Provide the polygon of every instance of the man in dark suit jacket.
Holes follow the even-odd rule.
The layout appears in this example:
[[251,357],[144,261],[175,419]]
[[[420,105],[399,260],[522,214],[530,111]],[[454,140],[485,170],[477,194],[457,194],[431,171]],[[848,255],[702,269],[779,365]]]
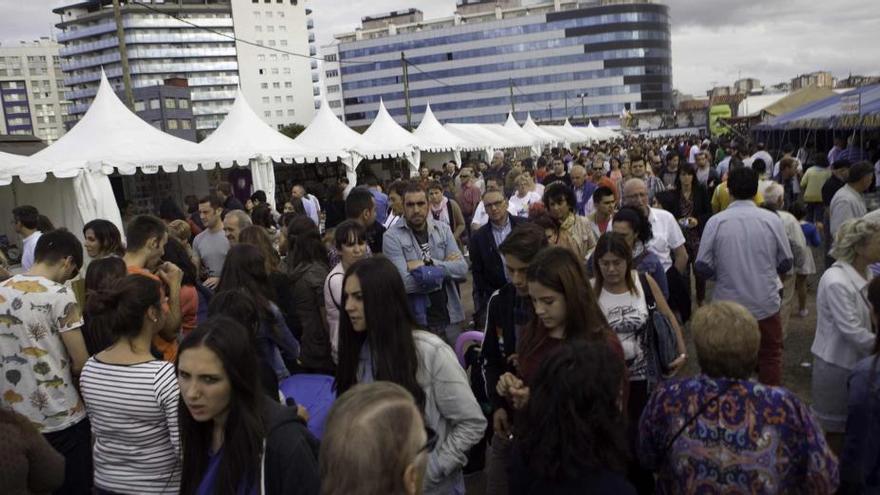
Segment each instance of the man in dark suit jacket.
[[473,293],[475,312],[474,323],[481,327],[485,316],[485,309],[489,299],[493,292],[507,284],[503,262],[498,247],[509,234],[514,226],[526,220],[508,213],[508,201],[501,192],[496,190],[488,190],[482,197],[483,203],[489,218],[489,222],[471,234],[469,249],[473,282]]

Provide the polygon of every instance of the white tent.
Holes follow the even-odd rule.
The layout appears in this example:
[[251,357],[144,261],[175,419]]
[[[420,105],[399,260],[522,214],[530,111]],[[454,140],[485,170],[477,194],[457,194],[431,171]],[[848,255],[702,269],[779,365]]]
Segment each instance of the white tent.
[[443,127],[462,139],[466,140],[480,149],[484,150],[487,156],[486,161],[491,160],[493,154],[496,149],[510,149],[519,147],[520,145],[507,137],[494,132],[485,126],[480,124],[469,124],[447,123]]
[[418,137],[398,124],[388,112],[381,98],[378,113],[369,127],[362,135],[365,140],[371,143],[378,144],[387,149],[403,149],[407,151],[406,158],[410,163],[412,176],[418,175],[420,159],[420,148],[426,147],[426,143],[422,143]]
[[503,127],[506,129],[521,142],[528,144],[534,156],[539,156],[541,153],[542,145],[544,144],[544,140],[526,131],[518,125],[511,111]]
[[529,113],[525,122],[522,128],[524,131],[538,138],[541,143],[546,144],[554,144],[559,142],[559,137],[547,132],[539,127],[534,121]]
[[352,188],[356,183],[356,168],[360,161],[365,159],[406,156],[408,151],[404,149],[388,149],[368,141],[362,136],[341,122],[330,109],[326,99],[322,99],[320,107],[309,125],[294,141],[305,148],[317,153],[326,153],[330,154],[344,152],[341,161],[346,164],[346,173]]
[[462,165],[461,155],[461,151],[470,151],[483,148],[473,143],[465,140],[459,137],[448,130],[437,120],[430,107],[427,103],[425,112],[419,125],[413,133],[420,139],[422,147],[420,151],[428,153],[441,153],[445,152],[452,153],[453,159],[459,167]]
[[596,129],[592,124],[592,120],[587,127],[576,127],[570,124],[570,122],[566,121],[563,127],[568,130],[579,134],[583,136],[588,144],[592,142],[606,139],[605,135],[606,134]]
[[583,143],[587,141],[587,137],[578,132],[571,126],[571,125],[567,118],[562,126],[552,126],[548,125],[540,127],[544,130],[559,137],[567,148],[568,147],[573,144]]
[[197,146],[203,149],[205,154],[212,153],[223,156],[243,166],[249,164],[251,169],[254,189],[264,191],[270,204],[274,207],[275,197],[275,176],[272,161],[283,162],[301,162],[320,160],[337,160],[348,155],[343,151],[312,151],[277,131],[263,121],[252,109],[239,88],[234,104],[219,127]]

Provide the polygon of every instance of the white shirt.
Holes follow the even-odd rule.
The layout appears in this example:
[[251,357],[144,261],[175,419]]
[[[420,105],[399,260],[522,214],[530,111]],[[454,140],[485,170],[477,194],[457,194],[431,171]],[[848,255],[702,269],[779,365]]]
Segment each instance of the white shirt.
[[392,227],[401,217],[400,215],[397,215],[390,211],[389,212],[384,223],[383,222],[383,226],[386,230]]
[[759,158],[764,161],[766,167],[770,168],[774,162],[771,155],[767,151],[761,150],[753,154],[751,158],[752,161]]
[[34,254],[36,245],[42,234],[40,231],[36,231],[22,240],[23,245],[21,259],[21,265],[24,272],[28,271],[34,265]]
[[323,292],[331,351],[331,357],[334,363],[338,363],[338,336],[340,312],[342,301],[343,283],[345,271],[340,262],[330,271],[324,282]]
[[693,164],[695,164],[696,159],[696,155],[700,152],[700,148],[697,144],[693,144],[689,150],[688,163]]
[[811,348],[812,353],[827,363],[851,370],[860,359],[869,356],[874,345],[875,337],[871,330],[870,309],[865,299],[864,290],[871,278],[870,271],[860,275],[850,264],[837,261],[822,275],[817,291],[817,325],[813,344]]
[[681,228],[673,215],[665,210],[654,208],[650,208],[649,220],[653,231],[653,236],[647,245],[648,249],[658,257],[663,267],[664,271],[668,271],[673,264],[671,252],[680,246],[684,245],[685,241]]
[[481,201],[476,208],[472,220],[472,225],[476,224],[480,227],[488,223],[489,219],[487,212],[486,214],[484,203]]
[[530,206],[535,203],[541,202],[541,197],[535,192],[529,191],[524,197],[520,197],[515,193],[510,197],[509,202],[508,212],[512,215],[527,218],[528,216],[528,211]]

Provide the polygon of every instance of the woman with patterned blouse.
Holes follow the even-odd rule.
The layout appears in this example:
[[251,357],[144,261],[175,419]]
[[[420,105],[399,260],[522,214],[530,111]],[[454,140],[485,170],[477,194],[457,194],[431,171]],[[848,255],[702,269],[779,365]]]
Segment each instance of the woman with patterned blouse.
[[698,358],[703,374],[691,378],[672,380],[661,383],[649,400],[640,422],[639,460],[645,468],[654,470],[657,475],[657,493],[751,493],[756,494],[801,493],[829,494],[835,492],[839,477],[837,460],[827,445],[821,429],[808,407],[791,392],[781,387],[765,386],[749,378],[756,367],[761,335],[757,323],[745,308],[733,302],[717,302],[697,310],[691,321]]

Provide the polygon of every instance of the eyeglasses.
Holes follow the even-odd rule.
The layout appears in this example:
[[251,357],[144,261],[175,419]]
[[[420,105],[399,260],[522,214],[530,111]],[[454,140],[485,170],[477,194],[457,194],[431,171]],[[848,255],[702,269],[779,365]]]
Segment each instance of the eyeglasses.
[[425,445],[417,451],[417,456],[418,455],[424,452],[430,453],[434,451],[439,439],[438,436],[434,430],[426,426],[425,431],[427,439]]
[[495,201],[497,202],[487,203],[484,202],[484,205],[485,209],[493,209],[501,207],[504,205],[504,201]]

